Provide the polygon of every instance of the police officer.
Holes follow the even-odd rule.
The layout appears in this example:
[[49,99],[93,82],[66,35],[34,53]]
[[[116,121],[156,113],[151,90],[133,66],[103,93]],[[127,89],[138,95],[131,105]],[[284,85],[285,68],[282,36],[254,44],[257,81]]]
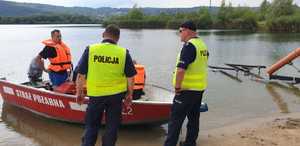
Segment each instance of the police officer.
[[[51,39],[48,39],[41,42],[45,45],[45,46],[43,50],[40,52],[36,58],[37,63],[40,65],[45,72],[48,72],[50,80],[54,88],[60,85],[65,82],[68,78],[69,74],[72,69],[72,64],[71,59],[72,59],[70,51],[70,49],[62,40],[62,38],[60,30],[54,29],[56,30],[51,31]],[[47,70],[44,66],[44,59],[49,59],[50,63]]]
[[117,132],[121,122],[122,100],[125,96],[125,105],[129,106],[131,103],[133,91],[134,80],[134,76],[136,73],[130,54],[125,48],[117,45],[120,34],[120,29],[115,25],[108,25],[103,34],[103,39],[102,43],[90,45],[85,51],[81,58],[78,68],[78,73],[76,83],[77,97],[77,101],[80,105],[82,103],[85,95],[84,94],[83,87],[86,80],[87,90],[87,96],[89,97],[89,101],[86,113],[85,122],[85,130],[82,145],[85,146],[94,146],[96,142],[104,110],[105,110],[105,122],[106,126],[104,134],[102,138],[102,146],[115,146],[117,138]]
[[181,25],[179,30],[181,41],[184,42],[183,48],[177,58],[176,68],[173,77],[173,85],[175,89],[175,95],[171,111],[171,115],[170,120],[168,124],[168,132],[166,140],[163,146],[176,146],[179,136],[183,121],[187,117],[188,118],[187,129],[187,133],[183,146],[196,146],[196,141],[198,136],[199,128],[199,121],[200,113],[199,109],[201,105],[202,96],[207,86],[207,69],[208,53],[207,48],[205,44],[197,35],[196,28],[195,24],[191,21],[186,21]]

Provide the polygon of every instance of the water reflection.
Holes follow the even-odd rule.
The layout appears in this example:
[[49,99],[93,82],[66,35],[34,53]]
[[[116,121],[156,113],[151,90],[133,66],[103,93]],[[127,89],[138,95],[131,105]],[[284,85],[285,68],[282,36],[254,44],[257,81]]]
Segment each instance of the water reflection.
[[214,33],[212,34],[216,35],[220,35],[235,36],[242,36],[255,34],[254,32],[250,31],[235,30],[217,30],[212,32]]
[[[210,31],[199,31],[198,34],[200,36],[208,36],[212,34],[212,32]],[[177,34],[179,34],[178,32]]]
[[267,90],[270,94],[272,96],[273,100],[277,105],[281,112],[282,113],[289,113],[289,111],[287,103],[285,102],[284,101],[280,94],[279,93],[275,91],[275,89],[272,84],[266,84],[266,86],[265,86]]
[[284,42],[282,43],[292,42],[292,43],[296,41],[300,41],[300,33],[260,33],[260,35],[258,37],[259,40],[265,42],[278,42],[276,43]]
[[[132,39],[137,41],[138,40],[144,39],[143,38],[144,36],[143,29],[134,29],[130,31],[124,31],[124,33],[128,33],[127,34],[126,37],[128,37],[132,38]],[[129,33],[126,32],[131,32]]]
[[34,140],[42,146],[71,146],[78,145],[80,142],[79,138],[82,134],[83,128],[78,127],[78,125],[74,126],[74,125],[67,124],[49,120],[39,117],[19,108],[17,108],[7,104],[3,104],[2,111],[2,118],[6,125],[24,136],[33,138]]
[[[2,106],[2,119],[9,129],[10,128],[26,137],[31,138],[41,146],[71,146],[80,145],[80,139],[84,129],[82,125],[59,122],[53,120],[49,120],[45,118],[38,116],[27,111],[4,103]],[[154,146],[162,144],[166,132],[163,127],[157,126],[146,126],[140,125],[138,126],[124,126],[120,128],[119,135],[118,144],[122,145],[139,146]],[[97,144],[98,146],[101,142],[101,132],[103,131],[104,127],[100,131]]]
[[295,95],[295,96],[300,98],[300,91],[299,87],[296,86],[291,84],[286,84],[286,85],[281,83],[275,82],[270,82],[271,85],[272,83],[272,85],[280,88],[281,89],[285,89],[282,91],[285,91],[287,93],[291,93]]
[[212,70],[212,72],[218,72],[227,77],[228,77],[233,80],[239,83],[242,83],[242,80],[238,77],[238,73],[237,73],[234,75],[231,74],[225,71],[221,70]]

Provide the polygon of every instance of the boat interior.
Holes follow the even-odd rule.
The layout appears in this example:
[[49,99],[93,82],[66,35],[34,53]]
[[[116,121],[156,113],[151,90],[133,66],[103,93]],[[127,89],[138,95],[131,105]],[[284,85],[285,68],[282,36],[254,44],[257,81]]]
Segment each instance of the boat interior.
[[[162,87],[158,85],[150,84],[146,84],[144,90],[144,94],[140,96],[141,97],[135,100],[138,101],[153,101],[168,102],[172,102],[172,99],[174,95],[173,91],[172,91],[169,89]],[[67,94],[71,95],[75,95],[76,93],[75,86],[76,86],[74,82],[66,82],[58,87],[54,88],[52,86],[50,82],[48,81],[39,81],[37,82],[25,82],[21,84],[23,85],[33,87],[35,88],[47,90],[59,93]]]

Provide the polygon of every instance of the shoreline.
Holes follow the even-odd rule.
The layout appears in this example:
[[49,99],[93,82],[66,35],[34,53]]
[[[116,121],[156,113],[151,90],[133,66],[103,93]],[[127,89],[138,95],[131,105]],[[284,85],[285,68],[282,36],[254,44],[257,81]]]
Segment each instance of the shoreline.
[[282,115],[284,114],[277,114],[262,118],[257,118],[249,120],[248,121],[210,130],[204,130],[200,131],[199,137],[197,141],[198,145],[213,146],[265,146],[299,146],[300,140],[300,112],[293,113]]

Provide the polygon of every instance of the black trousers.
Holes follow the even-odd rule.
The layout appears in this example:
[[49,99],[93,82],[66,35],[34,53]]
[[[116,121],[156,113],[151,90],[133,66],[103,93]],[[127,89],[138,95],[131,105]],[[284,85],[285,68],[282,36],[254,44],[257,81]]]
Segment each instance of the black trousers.
[[105,110],[105,131],[102,137],[102,146],[115,146],[115,145],[117,138],[117,132],[119,128],[121,121],[122,104],[122,100],[125,96],[125,93],[122,93],[114,95],[97,97],[90,97],[86,113],[85,120],[85,130],[84,135],[82,139],[82,146],[94,146],[97,140],[98,132],[100,128],[104,110]]
[[196,146],[196,141],[198,136],[199,128],[199,123],[200,113],[199,109],[201,105],[202,98],[204,91],[181,91],[180,95],[175,95],[171,111],[171,115],[170,120],[168,124],[168,132],[166,140],[164,146],[176,146],[184,119],[187,117],[188,118],[187,129],[187,134],[185,139],[184,146]]

